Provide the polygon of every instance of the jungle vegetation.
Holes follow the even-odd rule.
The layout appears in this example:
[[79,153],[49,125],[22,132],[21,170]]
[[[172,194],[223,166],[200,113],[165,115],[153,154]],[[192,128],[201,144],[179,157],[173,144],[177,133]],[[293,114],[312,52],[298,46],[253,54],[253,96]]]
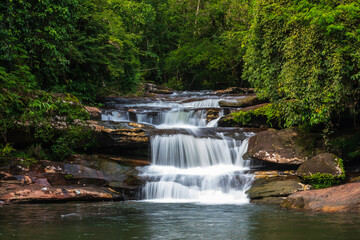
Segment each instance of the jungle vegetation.
[[[82,103],[95,104],[97,97],[109,94],[127,94],[141,91],[141,82],[151,82],[168,86],[177,89],[217,89],[229,86],[254,87],[259,97],[271,101],[273,108],[268,110],[280,116],[284,127],[298,125],[308,127],[320,127],[326,135],[336,126],[349,124],[355,128],[359,124],[360,76],[360,2],[352,0],[276,0],[61,0],[5,0],[0,2],[0,124],[1,141],[6,144],[6,134],[16,120],[31,122],[49,122],[53,116],[69,116],[68,121],[75,119],[86,119],[86,116],[57,98],[55,93],[61,93]],[[39,137],[52,144],[65,138],[51,140],[51,133],[40,130]],[[358,144],[352,152],[360,154]]]

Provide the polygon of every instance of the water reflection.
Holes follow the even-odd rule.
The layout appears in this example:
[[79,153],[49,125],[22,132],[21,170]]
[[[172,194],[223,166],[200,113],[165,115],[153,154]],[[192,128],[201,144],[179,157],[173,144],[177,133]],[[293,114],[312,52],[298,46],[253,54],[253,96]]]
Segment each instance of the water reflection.
[[286,211],[272,207],[258,206],[249,204],[241,205],[211,205],[185,204],[173,204],[130,202],[124,203],[86,203],[15,205],[0,208],[0,239],[4,240],[11,239],[52,239],[57,240],[70,239],[244,239],[259,240],[267,239],[271,240],[292,239],[359,239],[360,235],[359,225],[360,221],[360,216],[356,214],[329,214]]

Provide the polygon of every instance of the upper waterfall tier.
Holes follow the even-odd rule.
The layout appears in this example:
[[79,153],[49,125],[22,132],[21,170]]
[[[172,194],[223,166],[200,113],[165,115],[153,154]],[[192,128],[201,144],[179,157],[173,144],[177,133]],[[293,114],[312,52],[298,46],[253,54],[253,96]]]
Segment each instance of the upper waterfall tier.
[[179,135],[161,136],[157,135],[152,137],[151,142],[152,163],[156,165],[173,166],[180,168],[207,167],[215,165],[227,165],[244,166],[242,155],[247,151],[247,140],[244,140],[241,145],[241,141],[237,141],[233,139],[227,139],[199,138],[189,135],[177,134]]

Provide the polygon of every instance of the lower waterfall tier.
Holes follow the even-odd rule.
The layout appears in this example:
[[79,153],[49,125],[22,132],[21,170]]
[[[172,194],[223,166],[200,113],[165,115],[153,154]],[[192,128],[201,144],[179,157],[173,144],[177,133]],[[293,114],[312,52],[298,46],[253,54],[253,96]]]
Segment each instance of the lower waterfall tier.
[[152,165],[143,169],[142,176],[147,182],[142,192],[142,199],[149,201],[162,202],[195,202],[213,204],[239,204],[248,203],[248,199],[245,192],[250,188],[253,178],[252,174],[245,174],[243,167],[231,165],[215,165],[210,167],[202,168],[198,167],[194,168],[183,169],[179,168],[162,166],[156,166]]

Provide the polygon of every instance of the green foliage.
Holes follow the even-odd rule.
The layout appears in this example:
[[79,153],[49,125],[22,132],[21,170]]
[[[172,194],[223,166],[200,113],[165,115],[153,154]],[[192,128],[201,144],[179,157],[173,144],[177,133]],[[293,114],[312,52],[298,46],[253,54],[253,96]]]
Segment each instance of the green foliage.
[[75,153],[75,150],[80,150],[85,151],[89,147],[93,146],[95,144],[93,135],[91,131],[85,127],[81,126],[71,126],[66,130],[64,134],[60,135],[53,143],[51,148],[53,155],[53,159],[57,160],[61,160],[65,157]]
[[356,133],[347,134],[344,136],[340,136],[332,138],[329,142],[329,148],[334,152],[335,152],[341,156],[348,161],[352,161],[359,160],[360,158],[360,132],[354,132]]
[[240,85],[245,86],[246,84],[241,77],[242,74],[243,56],[245,52],[245,43],[247,33],[251,24],[251,1],[245,0],[240,1],[228,0],[198,1],[180,1],[170,0],[163,4],[168,8],[167,12],[164,16],[167,25],[166,30],[161,33],[161,36],[165,35],[168,40],[167,47],[167,55],[162,52],[156,55],[163,56],[158,67],[159,71],[163,76],[163,80],[171,85],[180,86],[185,89],[216,88],[224,88],[230,85]]
[[65,179],[69,180],[73,178],[74,176],[71,174],[66,174],[65,177]]
[[360,4],[355,1],[309,1],[305,0],[297,1],[282,1],[259,0],[254,3],[254,20],[250,32],[245,61],[244,77],[254,85],[260,97],[266,97],[281,108],[284,113],[285,125],[289,126],[302,124],[311,126],[323,123],[331,125],[331,115],[336,112],[351,111],[355,116],[359,111],[358,102],[360,91],[358,74],[360,63],[359,53],[360,45]]
[[240,111],[232,113],[233,119],[237,125],[247,126],[251,125],[251,123],[255,121],[255,119],[260,117],[261,118],[265,119],[267,124],[271,127],[278,127],[282,125],[282,119],[283,117],[280,111],[272,104],[268,104],[266,105],[254,110],[244,111]]
[[315,189],[320,189],[329,187],[342,183],[345,179],[345,172],[342,159],[339,159],[338,162],[343,174],[339,176],[331,175],[333,174],[316,173],[311,175],[303,176],[302,179],[304,183],[312,185]]
[[304,176],[303,179],[305,183],[312,185],[315,189],[319,189],[331,187],[331,186],[339,184],[344,180],[344,177],[337,177],[331,174],[325,174],[317,173],[308,176]]
[[2,159],[8,156],[14,151],[16,150],[11,146],[12,145],[8,143],[4,145],[2,144],[0,144],[0,159]]

